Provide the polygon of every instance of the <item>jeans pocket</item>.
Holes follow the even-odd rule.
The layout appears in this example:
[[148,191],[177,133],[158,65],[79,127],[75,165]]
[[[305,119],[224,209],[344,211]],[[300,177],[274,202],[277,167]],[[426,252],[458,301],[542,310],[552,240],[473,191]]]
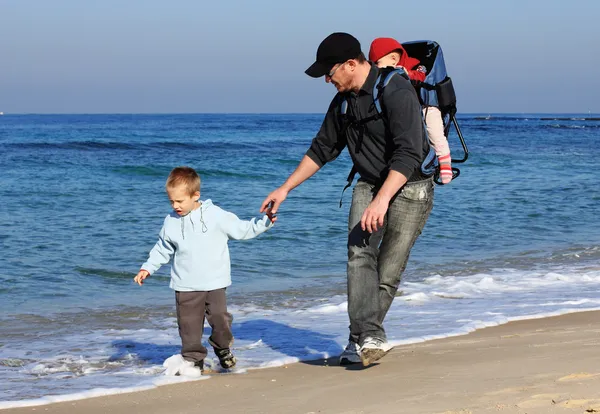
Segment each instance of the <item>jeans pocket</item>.
[[423,183],[409,184],[405,185],[401,190],[400,194],[404,199],[421,202],[425,202],[430,199],[433,187],[433,183],[429,180]]

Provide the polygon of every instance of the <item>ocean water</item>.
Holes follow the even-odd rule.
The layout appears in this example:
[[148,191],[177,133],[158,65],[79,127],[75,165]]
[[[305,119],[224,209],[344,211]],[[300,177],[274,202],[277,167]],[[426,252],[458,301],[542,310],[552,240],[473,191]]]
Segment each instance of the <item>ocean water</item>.
[[[148,388],[187,378],[164,376],[163,360],[179,352],[173,293],[168,287],[169,267],[165,266],[141,288],[131,281],[153,244],[170,205],[164,191],[165,178],[175,165],[196,167],[202,178],[202,197],[246,219],[257,216],[261,201],[293,171],[319,127],[323,115],[287,114],[267,115],[0,115],[0,408],[31,405]],[[413,251],[399,293],[385,321],[389,339],[396,345],[461,334],[514,320],[600,308],[600,221],[597,217],[600,140],[600,117],[583,114],[466,114],[458,118],[470,151],[469,161],[458,166],[462,175],[448,186],[437,186],[433,212]],[[276,227],[254,240],[230,242],[233,284],[228,291],[239,371],[338,355],[346,343],[348,323],[345,296],[346,220],[352,191],[346,191],[342,208],[337,205],[351,164],[346,153],[290,194],[280,210]],[[462,155],[455,133],[450,138],[454,158]],[[209,351],[207,365],[217,368],[216,356]]]

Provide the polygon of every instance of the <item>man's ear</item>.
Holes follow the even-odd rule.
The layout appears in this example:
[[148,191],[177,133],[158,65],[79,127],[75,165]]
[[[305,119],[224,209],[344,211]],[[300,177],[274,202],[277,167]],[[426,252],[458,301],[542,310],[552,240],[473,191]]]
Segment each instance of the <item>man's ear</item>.
[[193,194],[192,198],[196,201],[199,201],[200,197],[200,193],[201,192],[197,191]]
[[356,69],[357,65],[358,64],[356,60],[352,59],[350,60],[348,60],[347,63],[346,63],[350,70],[352,71]]

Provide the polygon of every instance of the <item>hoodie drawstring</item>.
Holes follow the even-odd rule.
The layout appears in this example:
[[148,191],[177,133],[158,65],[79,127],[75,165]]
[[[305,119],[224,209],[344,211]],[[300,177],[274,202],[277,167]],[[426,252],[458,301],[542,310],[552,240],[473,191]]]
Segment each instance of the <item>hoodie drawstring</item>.
[[202,232],[205,233],[209,230],[208,229],[203,219],[203,210],[201,205],[200,210],[201,217],[200,219],[202,226]]
[[[192,217],[192,213],[191,212],[185,216],[181,217],[181,231],[182,237],[185,241],[185,237],[184,224],[185,218],[189,216],[192,227],[192,231],[195,232],[195,225]],[[206,233],[208,230],[203,218],[203,210],[201,205],[200,207],[200,215],[201,213],[200,221],[202,225],[201,229],[203,233]]]

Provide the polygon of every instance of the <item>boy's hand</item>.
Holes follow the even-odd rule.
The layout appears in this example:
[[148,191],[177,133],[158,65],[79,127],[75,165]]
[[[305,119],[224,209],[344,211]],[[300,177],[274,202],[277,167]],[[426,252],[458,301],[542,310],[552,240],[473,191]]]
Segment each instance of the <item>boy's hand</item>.
[[145,270],[140,270],[136,276],[134,278],[134,282],[138,283],[141,287],[143,285],[143,281],[149,276],[149,272]]
[[271,222],[274,223],[276,222],[277,218],[276,214],[275,214],[272,212],[273,202],[270,202],[265,211],[265,213]]

